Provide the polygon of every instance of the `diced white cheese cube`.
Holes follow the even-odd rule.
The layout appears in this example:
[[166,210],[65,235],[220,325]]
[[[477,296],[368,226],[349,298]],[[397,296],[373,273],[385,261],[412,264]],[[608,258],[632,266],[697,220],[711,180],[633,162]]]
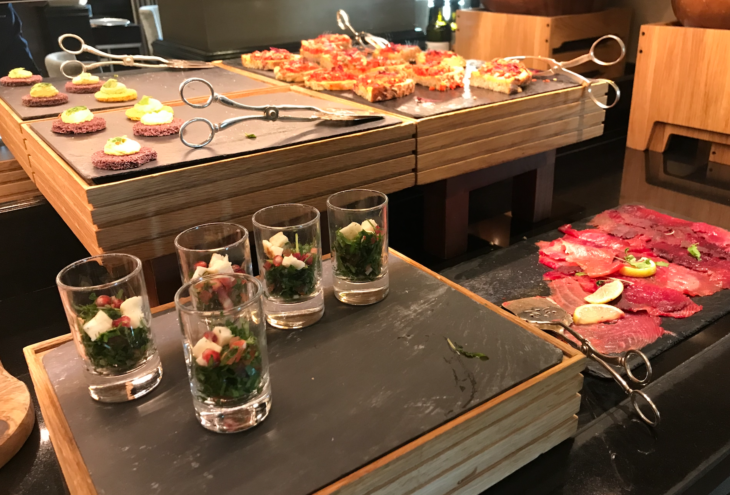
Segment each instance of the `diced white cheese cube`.
[[273,246],[281,248],[287,243],[289,242],[289,241],[286,235],[282,232],[279,232],[273,236],[269,239],[269,241]]
[[286,267],[291,266],[298,270],[302,269],[306,265],[304,261],[296,259],[293,255],[291,255],[283,258],[282,263],[282,265]]
[[201,338],[195,345],[193,348],[193,357],[197,358],[201,357],[204,351],[208,349],[211,349],[217,352],[220,352],[222,348],[221,346],[205,338]]
[[120,309],[123,316],[129,317],[132,328],[137,328],[143,320],[144,313],[143,312],[143,300],[141,296],[134,296],[126,300],[121,304]]
[[218,326],[213,329],[213,333],[217,336],[218,340],[218,344],[222,347],[229,343],[229,342],[233,336],[231,331],[228,327],[222,326]]
[[264,248],[265,254],[270,260],[282,254],[283,252],[283,248],[272,245],[270,241],[264,240],[262,243]]
[[216,274],[220,274],[235,273],[232,267],[232,263],[228,260],[228,256],[221,256],[217,254],[214,254],[209,265],[207,269],[208,273]]
[[355,239],[362,230],[362,226],[356,222],[352,222],[347,226],[341,229],[340,232],[346,239],[351,240]]
[[103,311],[99,310],[93,318],[83,325],[83,329],[92,341],[96,341],[99,336],[100,335],[112,329],[112,324],[113,320]]
[[375,228],[379,225],[373,219],[369,219],[362,223],[362,230],[363,230],[370,233],[375,233]]
[[190,279],[193,280],[203,276],[207,274],[207,269],[206,267],[198,266]]

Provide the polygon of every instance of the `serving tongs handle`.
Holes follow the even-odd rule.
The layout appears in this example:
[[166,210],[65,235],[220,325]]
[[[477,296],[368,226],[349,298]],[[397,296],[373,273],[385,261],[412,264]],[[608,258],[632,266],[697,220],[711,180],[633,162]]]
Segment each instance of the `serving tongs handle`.
[[337,23],[341,30],[348,30],[352,33],[359,45],[364,46],[367,44],[376,48],[383,48],[390,46],[390,42],[382,38],[363,31],[364,32],[359,32],[354,29],[350,23],[349,16],[344,10],[340,9],[337,13]]
[[[593,360],[604,368],[629,397],[634,409],[643,421],[651,426],[657,426],[661,420],[661,416],[657,407],[647,394],[640,390],[632,389],[623,378],[609,363],[616,364],[624,367],[630,379],[634,382],[642,384],[650,382],[652,371],[651,366],[647,358],[641,351],[635,350],[628,351],[623,355],[618,357],[608,356],[596,351],[590,342],[577,332],[564,323],[559,321],[555,321],[550,323],[561,325],[564,330],[568,332],[580,342],[580,350],[589,358]],[[643,359],[647,369],[647,373],[643,380],[639,380],[633,375],[627,362],[627,357],[633,353],[638,355]],[[650,410],[646,413],[642,410],[643,404],[647,405]],[[643,403],[638,400],[643,398]]]

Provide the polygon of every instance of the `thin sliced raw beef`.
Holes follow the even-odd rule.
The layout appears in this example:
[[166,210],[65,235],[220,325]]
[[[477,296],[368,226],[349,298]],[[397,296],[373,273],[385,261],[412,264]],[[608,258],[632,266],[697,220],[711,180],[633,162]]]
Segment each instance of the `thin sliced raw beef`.
[[558,230],[568,236],[576,238],[587,242],[598,247],[610,248],[617,252],[622,252],[627,248],[631,247],[628,242],[598,229],[589,229],[580,231],[574,230],[570,224],[569,224],[561,227]]
[[[666,333],[660,326],[660,319],[646,314],[633,314],[629,313],[616,322],[590,325],[574,325],[572,328],[589,340],[596,350],[603,353],[619,353],[631,349],[640,349],[653,342]],[[575,308],[585,303],[584,298],[588,294],[577,281],[572,278],[563,278],[549,282],[551,293],[550,299],[562,308],[571,314],[575,311]]]
[[730,248],[730,232],[724,229],[707,224],[703,222],[692,223],[692,230],[697,233],[702,235],[709,242],[725,248]]
[[618,271],[623,264],[615,259],[615,254],[614,249],[591,246],[577,239],[572,239],[569,237],[561,239],[567,255],[565,261],[576,263],[581,266],[587,275],[594,278],[608,276]]
[[579,284],[583,290],[590,294],[594,292],[598,289],[595,279],[585,276],[573,276],[573,274],[566,273],[565,270],[559,269],[548,272],[543,275],[543,279],[549,281],[557,280],[565,278],[570,278]]
[[589,341],[597,351],[606,354],[613,354],[625,352],[632,349],[640,349],[654,342],[668,332],[662,329],[660,325],[660,318],[641,313],[643,314],[627,314],[621,319],[617,320],[613,323],[607,323],[591,325],[573,325],[573,329]]
[[[689,296],[707,296],[715,293],[722,289],[722,284],[718,282],[713,282],[707,274],[695,271],[683,266],[678,265],[674,263],[669,263],[668,267],[658,266],[656,275],[643,280],[649,283],[679,291]],[[655,257],[651,257],[655,262],[661,260]]]
[[702,306],[695,303],[688,297],[681,292],[676,290],[662,287],[630,277],[619,277],[623,280],[627,281],[622,294],[615,305],[622,310],[633,312],[645,311],[651,316],[663,316],[677,318],[686,318],[701,310]]
[[698,260],[689,254],[686,248],[671,245],[667,243],[656,242],[651,245],[654,254],[671,262],[688,268],[698,272],[707,273],[711,281],[717,283],[721,284],[722,288],[730,288],[730,261],[717,259],[710,257],[703,256]]

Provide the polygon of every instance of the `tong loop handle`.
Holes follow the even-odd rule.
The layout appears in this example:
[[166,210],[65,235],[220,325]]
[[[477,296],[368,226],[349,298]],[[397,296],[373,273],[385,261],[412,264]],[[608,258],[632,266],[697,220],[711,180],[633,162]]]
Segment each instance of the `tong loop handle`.
[[[179,87],[179,92],[182,100],[188,105],[194,108],[200,109],[205,108],[209,106],[215,101],[219,99],[219,95],[216,94],[214,89],[211,83],[204,79],[200,78],[189,78],[182,82]],[[184,90],[189,84],[195,82],[199,82],[203,84],[207,87],[210,92],[210,94],[206,102],[201,104],[193,103],[186,98],[184,94]]]
[[[614,81],[607,79],[593,79],[588,86],[588,95],[597,106],[603,109],[608,109],[612,108],[617,105],[620,100],[621,96],[621,92],[619,87]],[[592,90],[592,84],[605,82],[614,89],[615,93],[615,98],[613,102],[609,105],[605,104],[598,99],[594,94]]]
[[[651,381],[652,373],[652,367],[646,355],[641,351],[632,349],[626,352],[621,358],[624,362],[622,364],[630,380],[638,384],[646,384]],[[628,360],[631,355],[636,355],[643,360],[646,370],[644,378],[640,379],[633,374],[630,366]]]
[[[626,53],[626,48],[625,44],[621,38],[615,35],[608,34],[602,37],[595,41],[592,46],[589,54],[592,61],[598,65],[607,66],[613,65],[619,63],[625,57]],[[612,61],[604,61],[599,58],[595,53],[597,47],[603,40],[612,40],[616,41],[619,45],[621,52],[618,58]]]
[[[195,149],[202,148],[206,146],[213,140],[215,133],[217,133],[219,129],[217,125],[213,124],[210,120],[203,118],[198,117],[189,120],[182,124],[179,134],[180,135],[180,139],[184,145]],[[184,132],[187,126],[196,122],[204,122],[208,126],[210,130],[209,135],[207,139],[201,143],[191,143],[186,140],[184,136]]]
[[[120,59],[123,57],[106,53],[86,44],[80,36],[68,33],[60,36],[59,35],[58,42],[60,48],[67,53],[77,55],[81,54],[85,52],[91,53],[100,57],[112,59]],[[78,50],[71,50],[64,46],[64,41],[69,38],[75,39],[80,42],[81,46]]]
[[[643,421],[650,426],[655,427],[661,422],[661,415],[657,407],[647,394],[640,390],[632,390],[630,394],[630,399],[634,409]],[[648,405],[651,411],[649,415],[645,414],[642,408],[643,407],[639,401],[639,398],[643,399],[643,402]]]

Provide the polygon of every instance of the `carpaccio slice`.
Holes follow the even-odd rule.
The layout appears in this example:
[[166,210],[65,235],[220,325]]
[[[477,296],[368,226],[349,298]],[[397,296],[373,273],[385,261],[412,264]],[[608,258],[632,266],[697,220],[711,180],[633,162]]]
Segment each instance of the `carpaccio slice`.
[[[548,243],[539,241],[540,253],[546,259],[541,259],[542,263],[552,268],[567,264],[559,262],[564,261],[568,264],[578,264],[589,277],[602,277],[610,275],[619,270],[622,263],[616,260],[616,252],[610,248],[602,248],[594,246],[589,243],[573,237],[567,236]],[[550,260],[558,262],[550,264]]]
[[653,316],[663,316],[677,318],[686,318],[700,311],[703,308],[681,292],[673,289],[662,287],[632,277],[619,277],[626,282],[623,292],[615,304],[619,308],[625,311],[636,312],[644,311]]

